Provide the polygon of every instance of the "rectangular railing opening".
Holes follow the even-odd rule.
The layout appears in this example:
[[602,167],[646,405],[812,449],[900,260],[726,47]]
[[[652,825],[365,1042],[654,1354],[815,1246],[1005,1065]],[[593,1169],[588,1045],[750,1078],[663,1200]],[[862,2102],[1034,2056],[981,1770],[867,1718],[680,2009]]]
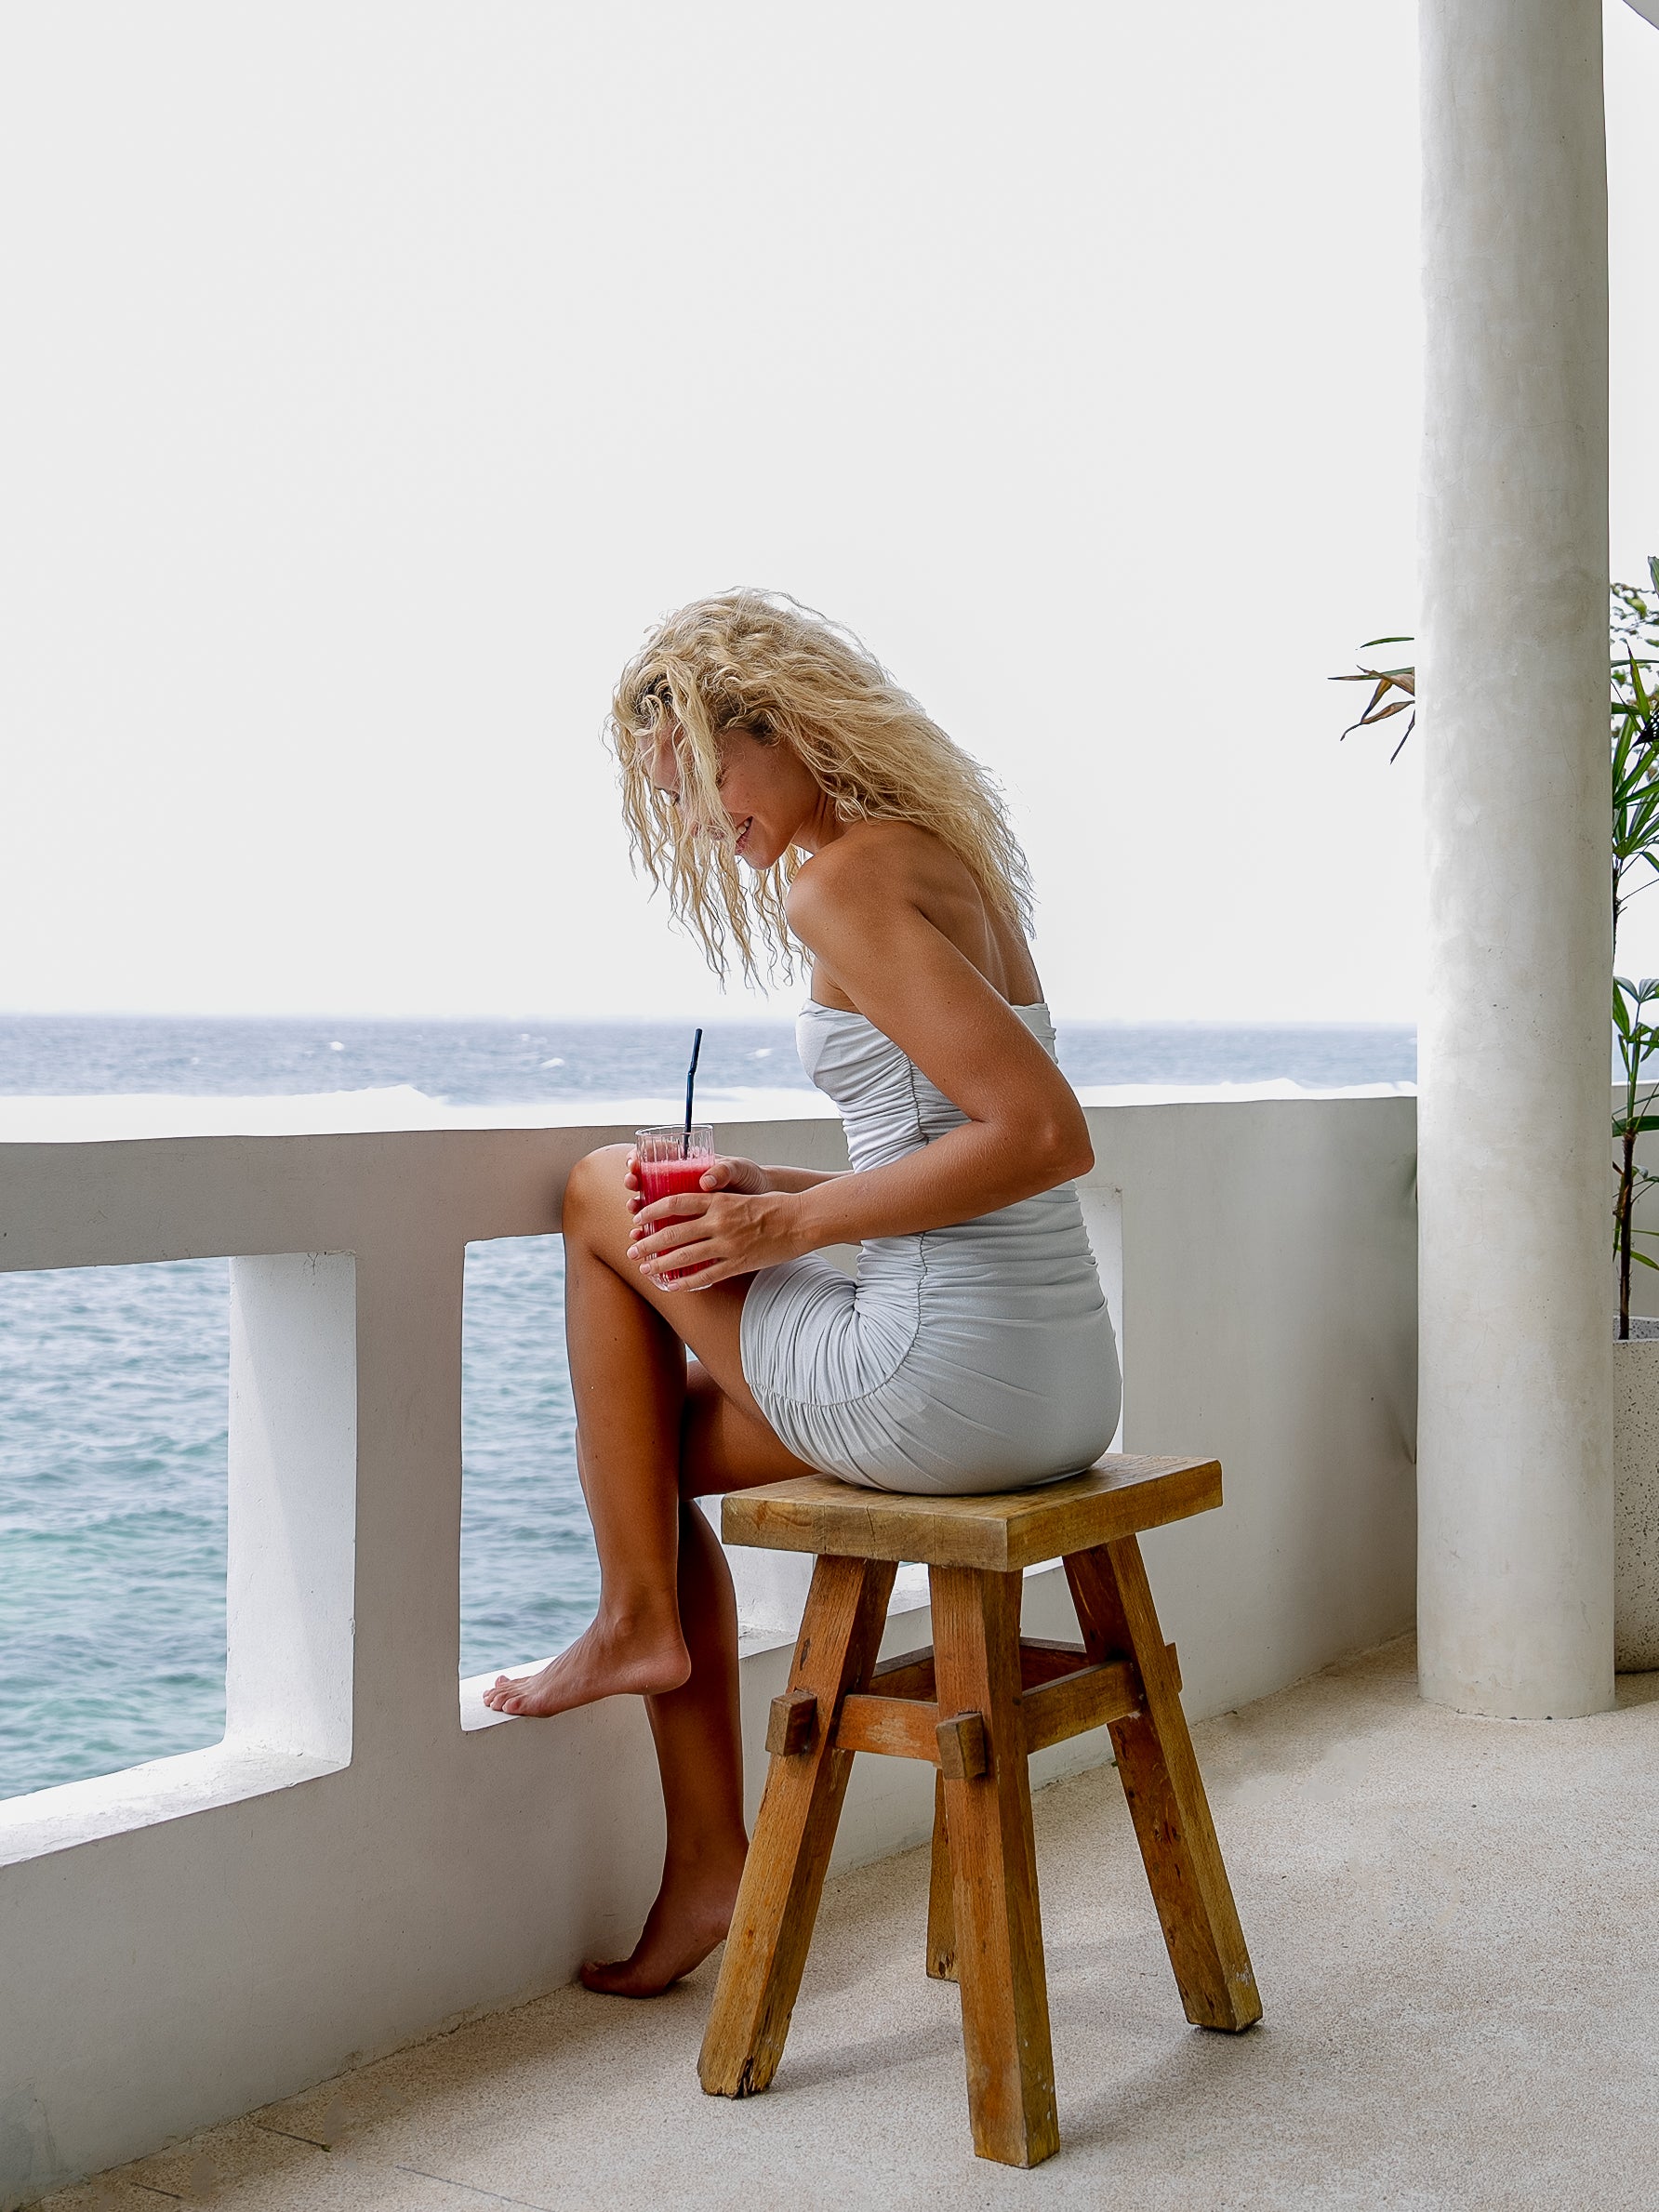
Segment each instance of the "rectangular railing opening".
[[545,1659],[572,1642],[592,1617],[598,1588],[597,1560],[577,1469],[576,1427],[564,1346],[563,1238],[551,1234],[471,1243],[466,1252],[462,1384],[462,1505],[459,1673],[463,1678]]
[[[462,1477],[459,1674],[463,1681],[523,1669],[555,1654],[575,1640],[593,1617],[599,1592],[598,1561],[577,1465],[576,1424],[564,1341],[563,1238],[553,1234],[469,1243],[465,1265],[461,1412]],[[749,1641],[792,1641],[811,1563],[739,1549],[729,1553],[743,1634]],[[925,1572],[905,1570],[901,1577],[901,1598],[912,1605],[925,1600]],[[486,1715],[466,1698],[462,1725],[474,1728]],[[856,1251],[838,1247],[830,1256],[852,1271]],[[703,1503],[718,1531],[719,1500]]]
[[219,1742],[225,1728],[229,1312],[226,1260],[200,1259],[142,1265],[26,1271],[0,1275],[0,1799],[96,1776]]

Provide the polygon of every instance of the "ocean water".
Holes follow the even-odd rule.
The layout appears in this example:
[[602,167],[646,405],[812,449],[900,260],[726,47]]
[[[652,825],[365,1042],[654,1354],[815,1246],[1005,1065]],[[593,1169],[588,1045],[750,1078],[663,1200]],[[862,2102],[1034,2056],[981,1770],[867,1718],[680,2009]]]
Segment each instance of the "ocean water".
[[[0,1274],[0,1798],[217,1742],[224,1719],[228,1263],[194,1260],[146,1266]],[[0,1097],[149,1093],[242,1096],[407,1085],[457,1106],[675,1096],[683,1082],[687,1025],[331,1022],[0,1016]],[[562,1333],[563,1253],[557,1238],[481,1244],[469,1252],[463,1343],[461,1630],[460,1674],[540,1659],[567,1644],[591,1616],[598,1575],[574,1464],[574,1424]],[[1415,1039],[1408,1028],[1061,1025],[1060,1061],[1076,1085],[1293,1081],[1315,1088],[1413,1080]],[[714,1119],[753,1089],[807,1089],[785,1020],[710,1023],[698,1092]]]
[[[457,1106],[677,1094],[683,1086],[691,1023],[440,1023],[0,1015],[0,1096],[141,1093],[200,1095],[289,1094],[407,1085]],[[1131,1083],[1216,1084],[1287,1079],[1312,1088],[1414,1080],[1415,1031],[1403,1027],[1060,1023],[1060,1064],[1078,1087]],[[790,1020],[709,1021],[699,1068],[699,1092],[706,1097],[758,1087],[811,1089],[795,1055]]]

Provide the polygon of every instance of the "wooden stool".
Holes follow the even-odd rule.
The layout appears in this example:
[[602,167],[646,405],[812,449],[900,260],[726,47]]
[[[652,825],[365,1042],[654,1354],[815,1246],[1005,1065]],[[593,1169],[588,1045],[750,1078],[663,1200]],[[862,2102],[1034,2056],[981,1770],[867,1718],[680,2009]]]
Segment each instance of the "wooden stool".
[[[925,1759],[937,1768],[927,1947],[928,1973],[960,1981],[972,2132],[979,2156],[1026,2167],[1051,2155],[1058,2140],[1027,1757],[1030,1753],[1107,1722],[1186,2015],[1193,2024],[1238,2033],[1260,2018],[1261,2006],[1184,1716],[1175,1649],[1162,1642],[1135,1532],[1220,1505],[1222,1471],[1214,1462],[1108,1456],[1087,1473],[1033,1490],[977,1497],[918,1497],[861,1490],[829,1477],[803,1477],[726,1496],[722,1519],[726,1542],[817,1554],[787,1691],[773,1702],[766,1742],[772,1760],[698,2063],[704,2091],[736,2098],[764,2090],[780,2062],[855,1752]],[[1061,1556],[1085,1639],[1080,1648],[1019,1636],[1022,1570]],[[929,1565],[935,1647],[876,1664],[896,1565],[902,1558]]]

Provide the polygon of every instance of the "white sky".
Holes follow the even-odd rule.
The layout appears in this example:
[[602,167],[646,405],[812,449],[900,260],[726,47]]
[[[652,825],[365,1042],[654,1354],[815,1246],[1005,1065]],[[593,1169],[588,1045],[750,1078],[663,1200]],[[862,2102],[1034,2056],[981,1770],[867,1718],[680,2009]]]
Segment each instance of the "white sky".
[[[1413,0],[945,5],[945,0],[437,5],[431,0],[13,5],[0,11],[0,1006],[29,1008],[538,1015],[723,1012],[714,982],[630,877],[600,724],[616,670],[658,610],[737,581],[779,586],[850,622],[1010,790],[1039,875],[1042,965],[1051,1002],[1070,1016],[1411,1019],[1420,941],[1416,744],[1391,771],[1378,737],[1334,741],[1354,695],[1325,682],[1365,636],[1413,627],[1418,320]],[[1616,574],[1659,545],[1659,303],[1650,250],[1659,160],[1659,35],[1609,0]],[[1659,972],[1659,911],[1630,934],[1629,960]]]

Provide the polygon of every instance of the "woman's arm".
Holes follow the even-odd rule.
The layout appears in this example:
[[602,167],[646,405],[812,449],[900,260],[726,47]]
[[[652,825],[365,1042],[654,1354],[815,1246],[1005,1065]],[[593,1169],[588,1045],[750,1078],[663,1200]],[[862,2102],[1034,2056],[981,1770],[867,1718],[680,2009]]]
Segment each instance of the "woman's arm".
[[850,1171],[820,1172],[803,1170],[784,1165],[766,1165],[760,1170],[765,1178],[768,1189],[774,1192],[798,1194],[844,1179]]
[[790,921],[838,986],[968,1118],[964,1125],[889,1165],[802,1195],[798,1213],[808,1248],[870,1236],[910,1234],[989,1212],[1087,1172],[1094,1163],[1084,1116],[1068,1084],[1041,1043],[998,993],[925,915],[892,858],[869,840],[832,844],[803,869],[790,894]]
[[886,841],[851,837],[820,852],[797,878],[790,897],[790,922],[830,978],[967,1117],[966,1123],[922,1148],[877,1170],[816,1179],[792,1191],[660,1200],[635,1247],[635,1258],[652,1263],[681,1247],[673,1265],[697,1262],[697,1287],[825,1246],[949,1225],[1007,1206],[1089,1172],[1094,1159],[1082,1109],[1048,1053],[1003,1000],[922,910],[898,854]]

